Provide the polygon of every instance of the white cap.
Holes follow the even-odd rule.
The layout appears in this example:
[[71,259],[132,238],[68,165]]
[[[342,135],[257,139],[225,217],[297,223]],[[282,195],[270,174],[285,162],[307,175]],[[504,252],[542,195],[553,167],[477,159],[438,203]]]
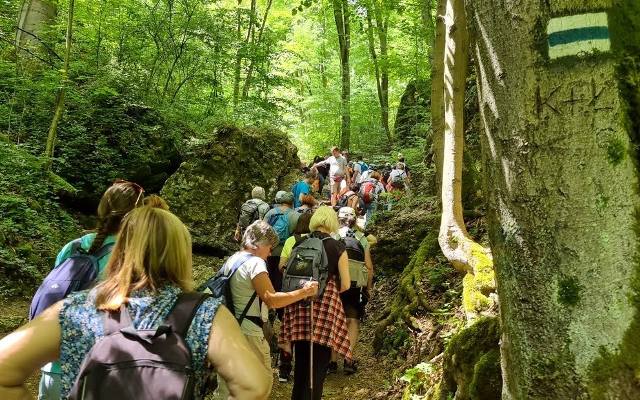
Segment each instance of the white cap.
[[355,218],[356,216],[355,210],[353,208],[349,207],[341,207],[338,212],[338,218],[346,218],[351,217]]

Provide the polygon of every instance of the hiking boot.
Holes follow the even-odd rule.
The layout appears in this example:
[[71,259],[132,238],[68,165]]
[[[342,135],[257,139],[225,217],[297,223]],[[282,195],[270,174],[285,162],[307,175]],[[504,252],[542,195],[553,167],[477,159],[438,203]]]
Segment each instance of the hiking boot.
[[346,376],[347,375],[351,375],[357,372],[357,364],[354,360],[350,363],[346,361],[344,363],[343,370]]
[[329,374],[336,373],[338,369],[338,367],[337,362],[330,362],[328,367],[327,374],[327,375]]
[[289,373],[286,372],[281,369],[280,371],[279,369],[278,380],[281,383],[288,383],[289,379]]

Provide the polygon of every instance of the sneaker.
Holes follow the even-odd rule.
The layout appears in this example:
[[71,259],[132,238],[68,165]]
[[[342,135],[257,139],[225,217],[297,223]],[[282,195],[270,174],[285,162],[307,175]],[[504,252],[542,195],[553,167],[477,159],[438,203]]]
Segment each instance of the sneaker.
[[328,367],[327,374],[329,374],[336,373],[338,368],[337,362],[330,362]]
[[355,361],[353,361],[350,363],[349,364],[346,360],[344,363],[343,370],[345,374],[345,375],[349,375],[353,374],[357,372],[357,365]]
[[284,373],[284,371],[279,371],[278,377],[278,381],[281,383],[288,383],[289,379],[289,374]]

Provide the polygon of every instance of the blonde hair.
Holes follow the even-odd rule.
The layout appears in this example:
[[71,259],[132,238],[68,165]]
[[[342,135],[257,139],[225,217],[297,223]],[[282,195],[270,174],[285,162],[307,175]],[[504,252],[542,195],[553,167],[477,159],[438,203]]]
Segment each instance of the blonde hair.
[[125,302],[132,291],[142,289],[149,289],[155,292],[164,285],[174,285],[185,291],[193,291],[191,237],[186,227],[175,215],[163,209],[144,206],[131,211],[124,219],[118,239],[106,268],[106,279],[97,286],[96,307],[100,310],[116,310]]
[[318,208],[313,214],[310,221],[309,226],[310,231],[313,232],[317,230],[321,227],[328,231],[333,233],[338,231],[340,227],[339,226],[336,212],[330,207],[323,205]]
[[161,197],[155,194],[153,194],[144,198],[144,205],[149,207],[162,209],[168,211],[170,211],[170,209],[167,202]]

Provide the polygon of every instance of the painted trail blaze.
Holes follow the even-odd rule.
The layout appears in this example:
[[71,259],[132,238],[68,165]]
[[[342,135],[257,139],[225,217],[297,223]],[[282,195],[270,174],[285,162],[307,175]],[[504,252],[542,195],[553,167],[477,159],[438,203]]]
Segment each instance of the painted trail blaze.
[[555,59],[567,56],[574,56],[583,55],[595,52],[608,52],[610,48],[608,21],[606,12],[600,12],[552,18],[547,25],[547,37],[549,49],[549,59]]

